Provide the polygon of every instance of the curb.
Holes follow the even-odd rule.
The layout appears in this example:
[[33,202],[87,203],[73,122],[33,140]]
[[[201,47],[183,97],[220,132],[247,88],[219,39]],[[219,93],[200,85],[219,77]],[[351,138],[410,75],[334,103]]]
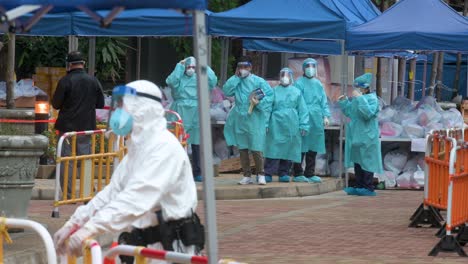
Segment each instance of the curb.
[[[344,184],[344,179],[328,178],[322,183],[304,183],[300,184],[289,182],[291,183],[280,183],[268,184],[263,186],[255,185],[244,186],[234,185],[227,186],[223,185],[215,187],[215,194],[216,200],[227,200],[250,199],[280,198],[293,197],[300,197],[318,195],[343,189]],[[54,189],[48,186],[35,186],[32,192],[32,200],[54,200]],[[203,200],[203,195],[202,184],[197,184],[197,194],[199,200]]]

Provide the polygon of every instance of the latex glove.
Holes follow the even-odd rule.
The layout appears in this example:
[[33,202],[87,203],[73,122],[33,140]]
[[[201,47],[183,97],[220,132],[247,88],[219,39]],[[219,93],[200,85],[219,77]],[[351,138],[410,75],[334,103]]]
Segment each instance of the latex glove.
[[327,127],[329,126],[329,119],[326,117],[324,117],[323,122],[324,122],[324,126]]
[[355,90],[354,89],[352,93],[353,97],[358,97],[362,95],[362,93],[356,89]]
[[67,254],[70,255],[77,256],[77,257],[82,255],[82,249],[85,241],[93,235],[87,228],[81,228],[69,238],[67,250]]
[[305,130],[301,130],[301,136],[303,136],[307,135],[307,131]]
[[255,96],[251,96],[250,100],[251,104],[256,105],[260,102],[259,101]]
[[346,99],[346,96],[344,95],[342,95],[338,97],[338,101],[341,101]]
[[184,59],[179,62],[179,63],[183,65],[185,65],[185,59]]
[[269,128],[266,128],[266,132],[268,135],[269,132]]
[[79,229],[79,226],[73,224],[69,222],[68,222],[54,234],[53,239],[56,250],[59,255],[64,255],[66,252],[66,247],[65,242],[70,236],[72,234],[77,230]]

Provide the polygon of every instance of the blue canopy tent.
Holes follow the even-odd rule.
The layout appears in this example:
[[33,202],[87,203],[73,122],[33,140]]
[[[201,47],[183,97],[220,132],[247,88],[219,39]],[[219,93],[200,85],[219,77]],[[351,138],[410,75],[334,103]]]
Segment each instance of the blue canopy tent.
[[468,20],[451,8],[444,2],[440,0],[403,0],[394,5],[380,16],[368,22],[350,29],[347,33],[346,49],[351,52],[393,51],[391,52],[408,50],[423,51],[433,51],[458,52],[466,53],[468,50]]
[[[341,48],[338,42],[334,41],[298,41],[293,43],[281,40],[252,40],[248,39],[243,41],[243,45],[246,50],[266,51],[275,52],[302,53],[310,53],[326,55],[336,55],[341,54]],[[330,10],[344,20],[347,28],[364,23],[378,16],[381,12],[374,6],[370,0],[319,0],[320,9],[310,10],[309,16],[312,17],[325,11],[329,12]]]
[[[209,16],[209,33],[214,36],[262,39],[306,39],[329,40],[343,40],[345,36],[345,23],[339,16],[327,9],[318,1],[302,0],[291,1],[283,0],[252,0],[246,4],[234,9],[225,12],[213,13]],[[311,13],[318,14],[312,17]]]
[[[9,11],[0,13],[0,22],[3,31],[10,30],[16,31],[28,30],[39,21],[41,17],[48,13],[72,12],[78,9],[86,13],[103,26],[108,26],[117,15],[125,9],[167,8],[187,10],[193,10],[193,18],[194,52],[197,59],[197,82],[199,97],[199,104],[201,135],[201,165],[204,176],[204,186],[205,218],[207,229],[207,247],[209,263],[218,263],[217,250],[216,212],[213,173],[213,167],[211,133],[211,126],[209,112],[209,107],[210,103],[208,90],[200,87],[206,87],[208,82],[206,72],[208,47],[207,42],[205,18],[205,12],[207,5],[207,0],[143,0],[139,1],[129,0],[104,0],[100,1],[90,0],[71,0],[67,1],[59,0],[0,0],[0,6]],[[17,18],[35,11],[28,23],[17,28],[11,27]],[[106,14],[102,14],[96,13],[96,10],[111,10]],[[8,79],[13,80],[13,73],[11,73]],[[65,32],[70,28],[65,27]]]
[[[96,22],[90,21],[88,16],[82,12],[73,13],[74,35],[81,36],[192,36],[192,31],[193,25],[191,15],[185,15],[175,10],[159,9],[135,9],[124,11],[115,18],[107,28],[100,27]],[[104,17],[110,12],[108,11],[98,11],[97,13]]]
[[347,33],[347,40],[346,45],[348,51],[391,51],[414,50],[421,50],[463,52],[468,51],[468,20],[464,17],[460,15],[441,0],[402,0],[394,5],[380,16],[368,22],[350,29]]
[[[331,42],[338,43],[339,50],[338,54],[343,54],[342,59],[341,90],[344,91],[347,83],[347,58],[344,53],[344,40],[346,28],[346,22],[336,13],[317,0],[313,1],[309,0],[297,0],[293,1],[285,0],[252,0],[246,4],[234,9],[225,12],[213,13],[209,16],[209,34],[216,37],[235,38],[239,38],[253,40],[272,40],[295,41],[312,41]],[[221,76],[221,80],[225,80],[227,69],[227,50],[228,41],[226,40],[223,45],[223,52]],[[340,126],[340,161],[342,156],[342,134],[343,130]]]
[[[22,35],[41,36],[137,36],[141,37],[146,36],[192,36],[193,21],[191,14],[183,14],[175,10],[161,9],[149,8],[151,9],[135,9],[122,11],[107,27],[103,27],[95,21],[90,20],[88,15],[83,12],[57,13],[44,15],[38,23],[27,32],[18,33]],[[111,11],[98,11],[95,13],[102,17],[106,17]],[[29,14],[24,16],[21,20],[26,21],[34,16]],[[210,12],[205,11],[207,16]]]

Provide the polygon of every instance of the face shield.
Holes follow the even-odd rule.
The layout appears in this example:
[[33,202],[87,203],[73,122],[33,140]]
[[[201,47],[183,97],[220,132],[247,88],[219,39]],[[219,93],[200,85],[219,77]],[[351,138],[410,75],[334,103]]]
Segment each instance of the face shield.
[[280,71],[280,84],[285,87],[291,85],[293,82],[293,72],[289,68],[285,68]]
[[313,61],[309,61],[304,63],[303,66],[304,73],[306,77],[311,78],[316,76],[317,72],[317,64],[314,59]]
[[145,93],[139,92],[134,88],[128,86],[122,85],[124,86],[118,86],[113,89],[112,96],[111,104],[109,113],[108,130],[111,129],[116,135],[124,136],[130,133],[132,129],[133,125],[133,119],[132,115],[128,111],[125,106],[124,97],[135,96],[140,96],[148,98],[157,101],[161,104],[161,98]]
[[239,62],[237,65],[237,70],[240,78],[245,78],[250,74],[252,65],[251,64],[250,62]]
[[194,75],[196,66],[196,59],[193,57],[188,57],[185,61],[185,74],[190,77]]

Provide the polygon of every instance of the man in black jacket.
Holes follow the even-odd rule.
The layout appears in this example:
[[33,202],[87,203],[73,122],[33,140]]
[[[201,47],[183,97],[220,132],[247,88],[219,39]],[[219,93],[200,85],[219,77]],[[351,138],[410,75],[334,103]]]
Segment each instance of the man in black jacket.
[[[67,59],[67,75],[60,79],[52,100],[52,104],[55,109],[59,110],[59,114],[55,126],[56,130],[59,131],[59,137],[67,132],[74,131],[96,130],[96,108],[104,108],[104,97],[101,84],[95,77],[87,74],[84,68],[85,62],[80,51],[73,51],[68,54]],[[76,149],[77,155],[83,155],[91,153],[91,145],[89,136],[77,136]],[[69,163],[67,198],[70,199],[72,191],[71,187],[73,166],[73,162]],[[71,155],[71,146],[69,141],[65,140],[62,149],[62,157]],[[62,167],[61,172],[61,185],[63,190],[63,169]],[[82,164],[78,161],[78,167]]]

